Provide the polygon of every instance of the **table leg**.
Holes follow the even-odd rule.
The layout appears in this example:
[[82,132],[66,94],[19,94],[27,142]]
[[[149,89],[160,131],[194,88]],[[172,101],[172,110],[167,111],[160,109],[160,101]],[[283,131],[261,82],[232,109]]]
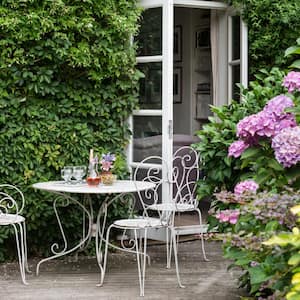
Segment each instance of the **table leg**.
[[[92,221],[93,221],[94,217],[94,214],[92,202],[91,198],[89,194],[85,194],[84,197],[84,206],[88,208],[89,212],[90,212]],[[86,215],[84,210],[82,213],[82,218],[83,222],[82,227],[82,241],[86,235],[86,227],[90,220],[86,220]],[[83,243],[77,253],[85,250],[89,245],[92,238],[92,232],[91,232],[87,241],[85,242],[87,243]]]
[[[63,193],[57,193],[59,196],[55,199],[53,203],[53,207],[59,227],[64,243],[62,248],[60,251],[60,247],[58,243],[54,243],[51,247],[51,251],[54,255],[47,258],[41,260],[37,265],[36,270],[36,274],[39,275],[39,269],[41,264],[47,261],[63,256],[73,252],[78,249],[80,249],[84,246],[86,242],[90,240],[92,228],[93,218],[92,213],[81,203],[79,201],[68,195]],[[88,228],[87,233],[83,232],[84,235],[79,243],[75,246],[68,250],[68,245],[67,241],[61,221],[57,208],[58,201],[62,207],[69,206],[70,202],[76,204],[81,208],[88,218]]]
[[[132,202],[131,206],[133,211],[133,209],[135,201],[133,194],[129,193],[125,194],[119,194],[111,198],[111,196],[107,196],[102,204],[99,209],[97,217],[97,221],[95,242],[97,262],[100,269],[100,274],[101,278],[99,283],[98,286],[101,286],[103,281],[105,271],[103,267],[103,253],[102,246],[104,246],[104,243],[114,248],[119,248],[114,245],[110,244],[108,240],[106,239],[105,234],[107,215],[107,211],[109,206],[115,201],[119,199],[124,199],[125,195],[129,197],[132,201]],[[123,245],[123,240],[121,245],[125,248]]]

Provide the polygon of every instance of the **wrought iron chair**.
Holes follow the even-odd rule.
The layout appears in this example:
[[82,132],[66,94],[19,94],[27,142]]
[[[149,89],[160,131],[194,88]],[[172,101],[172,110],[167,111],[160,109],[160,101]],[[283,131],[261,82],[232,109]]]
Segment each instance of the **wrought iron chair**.
[[26,285],[28,284],[25,277],[25,271],[30,272],[28,268],[27,259],[26,231],[25,221],[24,217],[20,215],[24,207],[25,202],[23,194],[18,188],[12,185],[8,184],[0,184],[0,226],[6,226],[11,225],[14,229],[16,241],[18,258],[19,262],[21,276],[22,282]]
[[[171,181],[173,185],[173,197],[172,201],[150,205],[149,209],[163,212],[164,211],[173,211],[172,219],[168,227],[167,235],[167,269],[171,266],[172,247],[174,247],[178,250],[178,246],[179,236],[184,235],[188,235],[195,232],[199,233],[201,242],[202,253],[205,261],[208,261],[205,251],[203,233],[206,232],[207,228],[202,222],[202,215],[200,210],[198,207],[198,201],[196,198],[196,194],[197,182],[199,178],[199,157],[196,151],[191,146],[183,146],[174,152],[173,159],[173,163]],[[199,224],[193,225],[175,225],[175,215],[179,216],[184,213],[194,212],[197,212],[199,220]],[[178,266],[176,266],[176,270],[178,271]],[[171,234],[169,238],[169,230]]]
[[[139,180],[154,183],[154,188],[143,191],[138,191],[138,199],[142,206],[143,214],[138,217],[133,217],[126,219],[116,220],[113,224],[108,227],[105,240],[106,242],[104,255],[103,270],[100,285],[104,284],[103,283],[107,262],[108,246],[121,250],[136,254],[140,289],[140,296],[144,296],[146,261],[149,257],[147,254],[147,231],[154,228],[168,228],[172,219],[171,212],[163,212],[157,211],[157,217],[149,216],[149,206],[159,202],[161,190],[161,186],[164,180],[162,179],[161,172],[163,161],[161,157],[155,156],[151,156],[139,163],[134,172],[133,179],[135,183]],[[118,247],[109,243],[110,234],[112,229],[118,229],[123,231],[123,235],[121,241],[121,246]],[[177,265],[177,248],[173,246],[176,267]],[[179,274],[177,271],[177,278],[179,286],[182,287],[180,280]],[[129,240],[125,241],[130,234],[133,233],[133,238]],[[134,207],[136,203],[132,203],[132,207]],[[152,166],[154,162],[156,166]],[[174,238],[174,243],[177,243]]]

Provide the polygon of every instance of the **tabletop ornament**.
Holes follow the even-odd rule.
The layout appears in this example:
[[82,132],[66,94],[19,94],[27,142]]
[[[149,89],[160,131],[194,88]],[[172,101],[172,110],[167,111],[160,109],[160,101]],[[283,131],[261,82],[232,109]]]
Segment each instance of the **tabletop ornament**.
[[101,180],[103,184],[109,185],[113,184],[116,179],[116,175],[113,174],[111,170],[113,169],[115,160],[116,160],[116,156],[115,155],[110,153],[105,153],[107,154],[102,154],[101,161],[100,159],[101,169]]
[[93,149],[90,149],[89,160],[88,172],[86,180],[87,184],[91,186],[98,186],[101,181],[101,177],[99,176],[97,168],[98,168],[98,158],[97,154],[94,158],[94,153]]

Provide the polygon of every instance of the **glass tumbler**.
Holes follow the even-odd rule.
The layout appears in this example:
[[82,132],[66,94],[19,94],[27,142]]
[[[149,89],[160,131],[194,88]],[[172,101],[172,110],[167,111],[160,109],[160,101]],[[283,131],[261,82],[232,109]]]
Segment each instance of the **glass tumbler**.
[[73,168],[69,166],[64,167],[61,171],[61,176],[64,180],[66,183],[70,183],[72,176],[73,172]]
[[74,166],[73,169],[73,173],[72,175],[78,183],[82,182],[83,178],[86,174],[86,167],[84,166]]

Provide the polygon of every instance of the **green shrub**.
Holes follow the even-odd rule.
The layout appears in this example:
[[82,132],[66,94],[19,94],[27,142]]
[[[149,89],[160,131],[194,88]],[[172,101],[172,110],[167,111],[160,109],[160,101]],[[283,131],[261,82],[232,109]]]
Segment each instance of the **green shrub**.
[[273,68],[270,72],[263,70],[256,76],[256,81],[251,82],[248,89],[242,89],[242,96],[243,100],[239,103],[234,101],[231,104],[220,107],[211,107],[216,116],[210,118],[210,122],[206,125],[197,133],[201,141],[195,145],[201,157],[201,168],[205,176],[199,183],[198,193],[199,197],[210,196],[215,192],[222,190],[220,189],[232,190],[235,184],[251,175],[247,174],[250,169],[246,167],[242,168],[241,160],[228,157],[228,148],[232,142],[236,139],[236,124],[246,116],[256,113],[266,104],[266,102],[275,96],[284,92],[284,90],[281,84],[284,73],[277,68]]
[[[0,9],[0,27],[1,31],[0,52],[0,145],[1,149],[0,170],[1,181],[17,185],[24,191],[26,199],[26,209],[24,213],[27,219],[29,252],[45,254],[53,240],[57,238],[58,227],[52,207],[53,195],[35,191],[29,186],[35,182],[60,179],[60,168],[66,165],[87,164],[89,149],[94,148],[97,152],[108,151],[115,153],[124,160],[123,150],[130,134],[125,121],[137,104],[138,79],[140,75],[135,66],[135,48],[131,46],[130,39],[137,29],[137,21],[140,12],[134,0],[83,1],[75,0],[56,1],[44,0],[13,1],[3,0]],[[63,216],[69,237],[78,240],[81,212],[71,206],[69,210],[63,211]],[[0,234],[0,260],[15,252],[8,248],[7,231],[3,230]],[[126,173],[125,163],[120,163],[117,174],[124,177]],[[115,213],[122,212],[120,207],[114,206]]]

